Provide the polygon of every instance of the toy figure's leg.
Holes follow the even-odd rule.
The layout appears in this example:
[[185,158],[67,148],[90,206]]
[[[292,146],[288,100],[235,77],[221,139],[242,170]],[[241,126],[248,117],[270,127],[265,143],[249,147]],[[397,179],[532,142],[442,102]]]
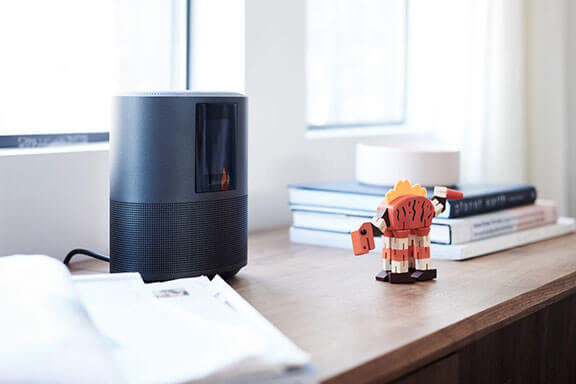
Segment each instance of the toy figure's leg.
[[382,266],[382,271],[376,275],[376,280],[383,281],[388,281],[389,274],[391,270],[391,240],[392,232],[386,230],[382,237],[383,241],[382,258],[383,265]]
[[412,232],[409,236],[409,271],[413,272],[415,268],[414,250],[415,236]]
[[411,276],[419,281],[435,279],[437,275],[436,269],[433,269],[430,258],[430,238],[429,236],[430,228],[422,228],[415,231],[414,255],[415,259],[415,270]]
[[393,231],[393,236],[391,239],[391,271],[389,275],[389,279],[390,283],[410,283],[415,282],[409,271],[409,240],[410,230],[401,230],[399,231]]

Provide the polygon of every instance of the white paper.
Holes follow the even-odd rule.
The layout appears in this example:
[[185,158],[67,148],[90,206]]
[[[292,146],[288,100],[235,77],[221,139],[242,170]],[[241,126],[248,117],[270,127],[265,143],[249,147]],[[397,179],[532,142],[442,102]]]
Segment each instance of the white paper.
[[310,358],[268,322],[219,277],[211,281],[204,277],[178,280],[145,285],[137,273],[70,276],[66,268],[56,260],[43,256],[19,256],[0,258],[0,382],[54,383],[151,383],[250,382],[282,377],[288,368],[305,367]]
[[75,291],[67,269],[58,261],[46,256],[27,255],[0,258],[0,383],[125,383],[116,361],[109,354],[109,346],[94,326]]
[[[304,366],[308,361],[308,356],[299,350],[279,333],[275,334],[240,312],[227,302],[207,278],[180,279],[168,282],[144,285],[138,274],[119,274],[115,275],[100,275],[75,278],[76,287],[97,328],[113,342],[115,357],[131,383],[178,383],[228,379],[249,375],[282,374],[288,366]],[[159,298],[155,295],[170,296],[170,289],[175,295],[185,291],[185,295]],[[288,342],[289,347],[282,347]]]

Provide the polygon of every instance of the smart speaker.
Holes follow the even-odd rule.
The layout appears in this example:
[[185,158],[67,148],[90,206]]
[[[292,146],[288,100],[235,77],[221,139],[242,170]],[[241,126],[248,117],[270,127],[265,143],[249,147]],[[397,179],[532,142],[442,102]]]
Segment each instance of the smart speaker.
[[116,123],[110,138],[111,152],[110,209],[110,272],[139,272],[145,281],[158,281],[203,275],[235,275],[247,262],[247,180],[246,97],[235,93],[149,92],[121,95],[116,98]]

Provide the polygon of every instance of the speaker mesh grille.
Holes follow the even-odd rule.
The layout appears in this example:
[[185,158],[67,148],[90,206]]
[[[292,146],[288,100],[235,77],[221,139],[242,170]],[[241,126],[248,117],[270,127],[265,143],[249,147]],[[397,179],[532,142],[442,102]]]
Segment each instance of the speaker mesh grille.
[[140,272],[145,280],[158,280],[228,271],[246,265],[247,245],[247,195],[228,199],[198,202],[180,203],[131,203],[110,201],[110,230],[111,272]]

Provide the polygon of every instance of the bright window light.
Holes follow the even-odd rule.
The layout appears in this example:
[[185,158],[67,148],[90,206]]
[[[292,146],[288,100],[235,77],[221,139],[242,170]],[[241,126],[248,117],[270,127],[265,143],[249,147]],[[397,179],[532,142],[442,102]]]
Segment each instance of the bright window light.
[[191,90],[205,91],[244,92],[244,56],[244,24],[245,20],[244,9],[244,0],[191,0],[190,73],[189,85]]
[[403,124],[405,118],[407,30],[407,0],[307,0],[307,91],[308,123],[311,129],[381,126]]
[[186,44],[186,0],[97,0],[26,0],[26,1],[0,1],[0,135],[48,134],[65,133],[106,132],[110,129],[112,96],[121,91],[153,89],[185,89]]
[[[42,135],[108,132],[112,123],[112,100],[114,95],[122,92],[160,90],[228,91],[244,92],[244,0],[37,0],[15,1],[0,0],[0,146],[12,146],[12,138],[3,142],[1,137],[18,136],[18,146],[36,146],[40,139],[19,138],[23,135]],[[67,143],[84,142],[82,137],[65,137]],[[63,143],[47,138],[49,145]]]

